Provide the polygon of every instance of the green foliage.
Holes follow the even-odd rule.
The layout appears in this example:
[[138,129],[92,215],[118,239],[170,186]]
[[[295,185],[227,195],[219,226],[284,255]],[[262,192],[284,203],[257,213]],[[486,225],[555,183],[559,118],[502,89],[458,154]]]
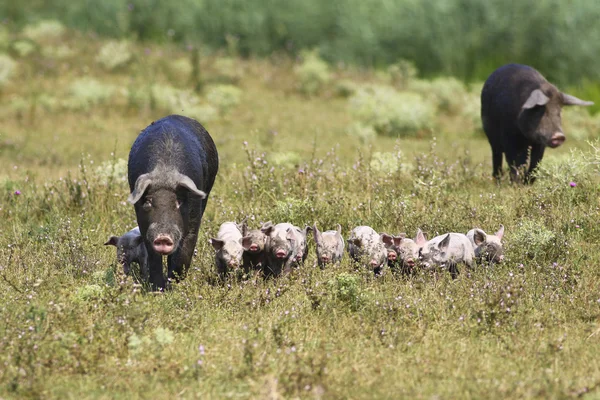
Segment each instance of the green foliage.
[[120,69],[127,65],[133,58],[133,56],[129,41],[109,41],[101,47],[97,56],[96,57],[96,61],[104,68],[109,71]]
[[11,78],[14,73],[17,66],[17,63],[13,60],[9,56],[4,54],[0,54],[0,89],[10,83]]
[[328,289],[331,293],[334,299],[347,306],[350,310],[355,311],[359,309],[365,302],[365,296],[360,287],[360,279],[358,276],[347,273],[341,273],[334,278],[328,281]]
[[[571,137],[563,146],[546,151],[534,186],[515,185],[491,178],[491,155],[486,137],[472,135],[466,102],[455,112],[438,112],[437,94],[426,98],[390,81],[391,73],[340,67],[329,89],[308,98],[296,91],[297,78],[291,60],[277,55],[272,60],[240,59],[255,38],[229,37],[229,58],[241,72],[235,83],[244,93],[225,117],[205,97],[217,82],[229,82],[213,67],[221,56],[201,53],[203,91],[183,90],[186,78],[174,79],[168,64],[191,56],[187,47],[130,42],[134,55],[152,46],[143,63],[129,63],[126,74],[108,73],[94,60],[104,40],[75,33],[63,40],[78,56],[61,62],[35,54],[18,60],[18,72],[3,89],[0,131],[0,232],[0,397],[4,398],[137,397],[169,398],[563,398],[590,395],[600,378],[598,317],[600,313],[599,197],[600,189],[600,145]],[[165,293],[149,293],[133,276],[124,276],[113,247],[102,245],[110,235],[124,233],[136,225],[135,211],[127,201],[126,159],[134,139],[145,126],[171,112],[186,112],[203,107],[215,115],[206,125],[219,150],[219,172],[208,202],[188,276]],[[381,277],[349,259],[347,252],[339,265],[317,268],[314,241],[310,235],[307,263],[279,278],[218,279],[214,263],[214,250],[208,242],[222,222],[245,219],[253,229],[265,221],[290,222],[302,227],[316,223],[324,230],[341,225],[344,239],[356,225],[370,225],[378,232],[414,234],[419,227],[430,237],[450,231],[464,232],[476,226],[493,233],[501,222],[505,227],[505,260],[500,264],[462,271],[456,281],[442,271],[419,271],[409,277],[384,269]],[[337,81],[347,81],[350,94],[379,86],[389,97],[415,95],[432,108],[435,138],[384,136],[348,110],[349,99],[332,95]],[[110,97],[91,96],[86,113],[64,106],[74,97],[70,87],[84,76],[114,90]],[[315,29],[330,15],[382,14],[358,2],[355,11],[307,2],[301,11],[313,13]],[[105,33],[112,30],[106,11],[117,3],[107,2],[64,3],[65,15],[77,7],[90,9],[91,27],[104,18]],[[162,16],[150,15],[174,5],[135,2],[131,12],[124,3],[122,14],[140,12],[139,19],[154,17],[162,30]],[[259,30],[271,23],[248,18],[248,3],[239,1],[231,17]],[[582,114],[573,118],[585,138],[594,136],[595,119]],[[217,17],[233,3],[208,1]],[[292,37],[285,23],[271,36]],[[475,105],[480,88],[465,89]],[[356,27],[356,34],[375,44],[374,37]],[[291,7],[285,21],[293,21],[299,11]],[[116,34],[128,31],[125,24],[112,26]],[[216,33],[221,20],[207,18]],[[165,40],[179,40],[177,31]],[[565,127],[572,116],[565,110]],[[14,7],[2,15],[16,15]],[[164,16],[171,22],[182,16]]]
[[435,106],[419,94],[410,92],[399,92],[389,87],[381,86],[372,86],[359,89],[349,100],[351,109],[361,123],[367,126],[371,126],[378,134],[387,136],[402,137],[413,137],[427,134],[434,124],[434,118]]
[[323,57],[332,62],[356,63],[370,66],[391,65],[402,59],[413,63],[424,76],[453,75],[460,79],[483,80],[496,68],[510,60],[538,67],[550,80],[563,84],[577,83],[586,78],[597,82],[600,77],[593,54],[600,54],[599,28],[596,22],[600,17],[600,10],[591,1],[525,0],[517,4],[474,0],[425,0],[417,3],[413,0],[337,0],[329,2],[310,0],[276,1],[207,0],[200,2],[189,0],[173,3],[144,0],[112,0],[100,2],[71,2],[64,0],[52,0],[41,2],[0,5],[0,14],[19,25],[27,23],[32,17],[59,20],[70,27],[94,31],[102,35],[160,41],[199,42],[214,48],[228,49],[231,55],[268,55],[281,51],[299,54],[303,50],[319,48]]
[[519,223],[511,239],[514,247],[519,249],[519,253],[534,257],[538,255],[542,255],[547,252],[549,248],[556,245],[554,241],[555,235],[551,230],[545,227],[542,221],[530,219],[522,219]]
[[70,97],[64,101],[64,105],[68,108],[75,110],[82,110],[87,111],[93,106],[105,103],[113,96],[115,89],[112,85],[106,84],[94,78],[80,78],[72,82],[69,88]]
[[317,51],[312,51],[310,52],[304,52],[302,56],[302,60],[301,64],[295,67],[295,73],[299,82],[300,89],[304,94],[311,95],[317,94],[330,80],[329,65],[319,57]]
[[44,20],[32,25],[28,25],[23,28],[22,35],[38,43],[43,43],[49,41],[57,40],[64,36],[66,32],[66,28],[59,20]]
[[240,103],[242,92],[240,89],[232,85],[217,85],[209,88],[206,95],[206,99],[210,104],[218,109],[221,115],[228,113],[231,109]]

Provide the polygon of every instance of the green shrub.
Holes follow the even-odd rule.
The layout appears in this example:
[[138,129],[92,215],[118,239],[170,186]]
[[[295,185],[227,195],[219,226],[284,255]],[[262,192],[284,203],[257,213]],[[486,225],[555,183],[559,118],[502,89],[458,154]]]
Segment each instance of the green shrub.
[[468,94],[465,85],[455,78],[448,77],[438,78],[432,80],[414,80],[409,82],[408,89],[418,93],[434,102],[437,106],[438,110],[450,114],[458,114],[463,108]]
[[13,54],[20,58],[27,57],[35,52],[39,49],[36,44],[32,41],[23,39],[19,39],[12,42],[9,47]]
[[206,97],[207,101],[213,106],[217,108],[222,115],[226,114],[232,108],[238,105],[241,99],[242,91],[238,88],[232,85],[217,85],[209,88]]
[[530,257],[534,257],[538,255],[544,255],[554,244],[555,234],[544,225],[543,221],[526,218],[520,221],[511,237],[511,243],[514,243],[514,248],[519,248],[519,253],[523,253]]
[[311,95],[317,94],[330,80],[329,65],[319,57],[317,51],[312,51],[303,53],[301,64],[295,67],[294,71],[299,83],[299,88],[304,94]]
[[111,85],[103,83],[93,78],[85,77],[87,78],[80,78],[72,82],[69,88],[69,96],[64,103],[67,108],[77,110],[88,110],[93,106],[104,104],[112,97],[115,92],[115,88]]
[[124,40],[122,41],[109,41],[101,47],[97,56],[96,57],[96,61],[104,68],[109,71],[113,71],[124,67],[133,60],[133,55],[130,43]]
[[577,141],[583,141],[594,137],[598,137],[600,130],[600,114],[591,115],[585,107],[565,107],[563,110],[563,129],[568,139],[573,139]]
[[335,300],[347,306],[350,310],[355,311],[359,309],[365,302],[365,298],[360,286],[360,277],[344,272],[327,282],[328,291]]
[[17,65],[17,63],[9,56],[4,54],[0,54],[0,89],[1,89],[9,84],[12,76],[14,75]]
[[391,84],[399,88],[404,89],[408,87],[410,83],[417,77],[418,71],[413,62],[406,60],[401,60],[387,67],[387,71],[390,76]]
[[413,137],[428,131],[434,126],[434,119],[435,105],[428,101],[419,94],[410,92],[399,92],[390,87],[380,86],[373,86],[358,90],[349,100],[351,109],[361,123],[374,129],[380,135],[404,137]]
[[38,43],[42,43],[59,39],[63,37],[66,32],[66,28],[63,23],[57,20],[44,20],[32,25],[28,25],[24,27],[23,32],[24,36]]
[[362,143],[367,143],[372,141],[377,138],[377,133],[373,127],[359,122],[355,122],[346,129],[346,133],[350,136],[358,139]]

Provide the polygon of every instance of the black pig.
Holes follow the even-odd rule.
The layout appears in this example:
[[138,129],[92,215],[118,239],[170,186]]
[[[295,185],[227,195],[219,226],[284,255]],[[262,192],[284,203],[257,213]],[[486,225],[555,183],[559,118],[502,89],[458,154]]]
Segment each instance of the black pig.
[[218,154],[213,140],[201,124],[194,120],[183,116],[171,115],[155,122],[142,131],[133,144],[129,155],[128,166],[128,179],[131,192],[128,201],[134,205],[138,224],[147,249],[150,282],[155,290],[165,289],[165,279],[162,266],[162,256],[167,255],[168,279],[182,279],[190,265],[197,241],[197,237],[202,217],[218,170]]
[[[561,92],[544,78],[538,71],[528,66],[516,64],[509,64],[499,68],[492,73],[484,84],[481,96],[481,114],[483,127],[492,148],[493,166],[493,174],[498,180],[502,174],[502,157],[504,152],[510,168],[511,181],[521,180],[527,183],[533,183],[534,179],[531,174],[542,158],[546,147],[557,148],[567,139],[561,129],[561,108],[566,105],[579,105],[586,106],[594,104]],[[527,163],[529,147],[531,149],[529,166],[524,175],[520,176]]]

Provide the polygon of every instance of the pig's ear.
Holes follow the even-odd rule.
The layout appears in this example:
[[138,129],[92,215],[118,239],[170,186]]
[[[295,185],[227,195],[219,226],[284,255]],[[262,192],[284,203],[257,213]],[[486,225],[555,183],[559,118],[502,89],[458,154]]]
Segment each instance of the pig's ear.
[[128,198],[128,202],[132,204],[136,204],[141,198],[144,194],[152,182],[150,174],[141,174],[137,179],[135,183],[134,189]]
[[219,239],[212,238],[211,237],[210,242],[216,251],[220,250],[223,246],[224,245],[224,241]]
[[393,238],[394,237],[386,233],[380,233],[380,238],[382,242],[383,242],[385,246],[392,246],[394,243]]
[[531,109],[537,106],[541,106],[545,105],[549,102],[550,98],[543,93],[540,89],[534,89],[531,93],[527,100],[525,102],[522,107],[524,109]]
[[313,231],[312,229],[314,239],[316,244],[320,243],[321,239],[321,233],[318,229],[316,221],[313,226]]
[[246,236],[248,227],[246,221],[247,221],[247,217],[245,217],[239,224],[235,224],[242,235],[242,236]]
[[111,245],[116,247],[118,242],[119,237],[115,236],[111,236],[107,242],[103,244],[106,245],[104,246]]
[[416,235],[415,242],[419,247],[423,247],[427,241],[426,237],[420,228],[419,228]]
[[485,242],[487,238],[487,237],[486,233],[482,230],[478,228],[476,228],[474,233],[474,237],[473,238],[476,245],[478,246]]
[[287,232],[286,237],[287,240],[293,241],[295,240],[295,236],[292,228],[289,228],[285,231]]
[[337,224],[336,231],[337,229],[338,234],[340,234],[341,236],[342,232],[342,228],[340,224]]
[[502,239],[502,238],[504,234],[504,227],[501,223],[500,228],[496,233],[495,236],[496,236],[500,239]]
[[450,243],[450,234],[447,234],[444,238],[438,245],[438,249],[439,249],[442,251],[446,251]]
[[594,104],[594,102],[582,100],[574,96],[565,93],[561,93],[562,99],[562,104],[568,106],[573,105],[586,106],[590,106]]
[[177,181],[177,185],[183,187],[184,187],[197,196],[201,199],[205,199],[207,195],[206,194],[206,193],[198,189],[194,182],[193,183],[192,179],[185,175],[181,174],[179,174]]
[[271,221],[265,222],[262,226],[260,230],[266,235],[268,236],[271,232],[274,227]]
[[245,250],[249,250],[252,243],[251,237],[249,236],[245,236],[241,238],[240,237],[239,241],[242,246]]
[[310,232],[314,229],[313,228],[307,225],[306,227],[305,225],[304,232],[305,236],[307,236],[309,232]]
[[406,238],[406,234],[405,233],[401,233],[397,236],[395,236],[394,235],[393,240],[395,246],[400,246],[403,240],[404,239]]

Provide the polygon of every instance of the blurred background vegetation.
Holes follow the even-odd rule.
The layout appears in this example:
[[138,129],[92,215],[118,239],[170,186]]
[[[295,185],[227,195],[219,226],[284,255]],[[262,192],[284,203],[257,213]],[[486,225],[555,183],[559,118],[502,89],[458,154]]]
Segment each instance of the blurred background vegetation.
[[70,28],[95,32],[102,36],[150,41],[168,41],[205,46],[212,49],[234,46],[241,56],[263,56],[281,52],[295,55],[306,49],[318,49],[320,56],[330,63],[350,63],[372,67],[386,66],[402,59],[412,61],[424,77],[450,75],[466,81],[484,80],[495,67],[510,62],[524,63],[542,70],[548,79],[562,85],[578,85],[584,82],[588,92],[598,91],[600,47],[600,8],[596,2],[588,0],[524,0],[518,1],[440,0],[184,0],[173,2],[154,0],[87,0],[74,2],[70,0],[33,0],[26,2],[0,1],[0,14],[6,27],[15,30],[42,19],[56,19]]

